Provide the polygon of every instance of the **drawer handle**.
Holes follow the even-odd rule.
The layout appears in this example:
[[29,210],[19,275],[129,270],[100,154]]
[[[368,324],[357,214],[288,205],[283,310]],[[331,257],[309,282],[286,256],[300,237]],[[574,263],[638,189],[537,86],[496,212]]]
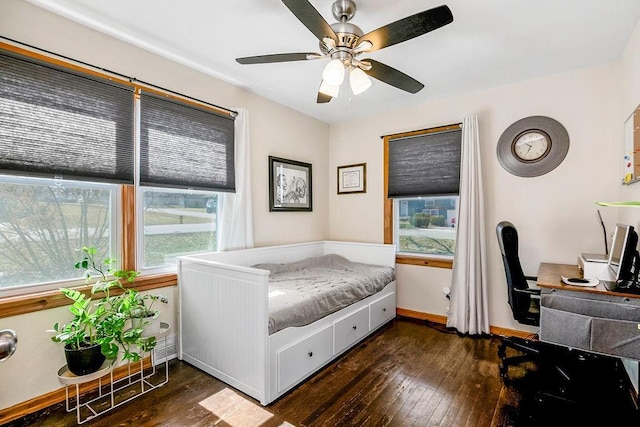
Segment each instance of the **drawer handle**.
[[311,351],[309,351],[308,354],[309,357],[312,357],[313,356],[313,352]]
[[383,308],[382,311],[385,312],[386,312],[386,308]]
[[351,328],[354,330],[358,329],[357,328],[357,326],[355,325]]

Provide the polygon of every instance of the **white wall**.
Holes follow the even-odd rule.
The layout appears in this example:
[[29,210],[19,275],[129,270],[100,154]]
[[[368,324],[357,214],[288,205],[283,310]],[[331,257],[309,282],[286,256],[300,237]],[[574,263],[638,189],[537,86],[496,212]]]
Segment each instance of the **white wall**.
[[[254,95],[246,91],[101,34],[19,0],[1,0],[0,5],[0,34],[7,37],[126,75],[227,108],[247,108],[250,114],[254,229],[255,246],[328,239],[328,151],[329,125]],[[56,372],[65,363],[62,347],[51,342],[48,332],[56,321],[65,321],[70,315],[64,307],[14,317],[0,318],[0,329],[15,329],[19,338],[18,349],[12,357],[0,365],[0,408],[6,408],[59,388]],[[270,213],[268,209],[268,155],[313,163],[313,212]],[[154,292],[167,295],[171,301],[164,309],[160,319],[172,323],[172,335],[177,331],[176,314],[177,288],[162,288]]]
[[[488,257],[490,324],[513,329],[525,329],[514,321],[507,305],[506,284],[494,227],[500,220],[510,220],[518,227],[520,238],[520,254],[525,273],[536,274],[539,262],[575,263],[579,252],[604,252],[602,232],[597,219],[595,201],[617,198],[621,178],[619,157],[622,150],[622,114],[619,101],[620,87],[620,63],[588,68],[572,72],[440,100],[332,126],[330,137],[330,167],[333,172],[338,165],[367,162],[367,193],[360,195],[335,195],[335,173],[330,174],[330,238],[335,239],[353,239],[380,243],[383,238],[382,135],[391,134],[459,122],[467,115],[474,113],[479,117],[481,152],[486,200],[486,229]],[[533,115],[544,115],[554,118],[565,126],[570,136],[570,149],[563,163],[548,174],[533,178],[521,178],[510,174],[501,167],[496,157],[496,145],[502,132],[516,120]],[[398,307],[446,316],[447,303],[441,288],[450,284],[450,270],[404,265],[398,265]],[[611,228],[616,219],[616,211],[601,209],[605,221]]]
[[[629,115],[633,112],[640,103],[640,23],[639,21],[625,50],[621,64],[621,120],[626,120]],[[637,230],[640,229],[640,209],[636,208],[609,208],[616,210],[618,215],[618,220],[622,223],[630,224],[635,226]],[[637,393],[640,387],[640,366],[639,362],[627,359],[623,359],[623,363],[627,371],[633,385]],[[627,186],[621,186],[617,200],[640,200],[640,183],[634,183]],[[622,166],[619,173],[622,174]]]
[[[618,121],[624,121],[640,104],[640,23],[638,23],[626,48],[623,56],[621,70],[621,119]],[[619,211],[619,219],[621,222],[633,225],[640,229],[640,209],[636,208],[613,208]],[[617,200],[640,200],[640,183],[637,182],[630,185],[620,187],[619,195]],[[622,162],[620,162],[620,168],[622,168]],[[621,169],[619,175],[623,174]]]

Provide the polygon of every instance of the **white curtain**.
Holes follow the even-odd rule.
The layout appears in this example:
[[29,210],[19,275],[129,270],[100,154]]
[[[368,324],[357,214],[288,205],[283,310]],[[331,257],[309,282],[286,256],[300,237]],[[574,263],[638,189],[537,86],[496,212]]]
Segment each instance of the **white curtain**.
[[235,177],[236,193],[224,193],[221,198],[220,217],[218,221],[218,251],[253,248],[252,195],[251,182],[249,113],[247,109],[235,109],[239,113],[235,120]]
[[473,115],[463,119],[459,204],[455,258],[453,266],[450,300],[450,305],[447,322],[448,327],[456,328],[458,332],[472,335],[489,333],[486,246],[484,215],[484,204],[478,123],[477,116]]

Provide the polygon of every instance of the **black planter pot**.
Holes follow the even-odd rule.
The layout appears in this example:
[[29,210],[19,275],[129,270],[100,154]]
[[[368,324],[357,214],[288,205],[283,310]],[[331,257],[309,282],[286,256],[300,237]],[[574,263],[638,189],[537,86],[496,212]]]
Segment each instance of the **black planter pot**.
[[89,345],[81,345],[81,348],[76,350],[69,348],[69,343],[64,347],[68,370],[78,376],[91,374],[99,370],[105,359],[105,357],[101,351],[101,347],[99,344]]

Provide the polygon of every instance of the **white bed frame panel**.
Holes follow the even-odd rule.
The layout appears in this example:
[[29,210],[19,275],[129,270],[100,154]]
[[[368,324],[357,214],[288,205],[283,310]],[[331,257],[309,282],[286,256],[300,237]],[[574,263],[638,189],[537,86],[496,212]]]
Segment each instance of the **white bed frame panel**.
[[[287,263],[328,254],[339,254],[352,261],[395,267],[395,245],[325,241],[314,242],[178,257],[178,275],[180,300],[179,309],[179,358],[193,365],[267,405],[275,400],[384,324],[395,317],[395,281],[387,285],[382,291],[304,327],[290,327],[268,335],[268,285],[269,271],[249,267],[261,263]],[[351,344],[344,348],[335,348],[335,342]]]

